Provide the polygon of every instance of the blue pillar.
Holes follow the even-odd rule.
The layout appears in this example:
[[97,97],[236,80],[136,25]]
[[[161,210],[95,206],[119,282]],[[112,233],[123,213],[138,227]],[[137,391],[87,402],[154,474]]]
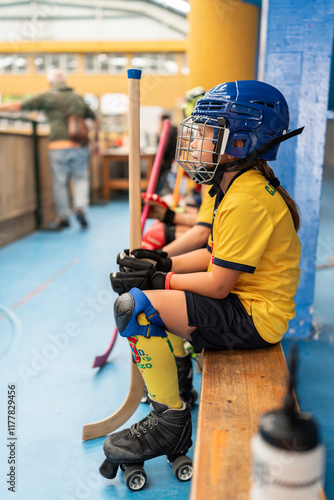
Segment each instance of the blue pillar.
[[312,307],[314,295],[315,263],[320,210],[322,175],[326,127],[326,121],[333,36],[334,5],[333,0],[262,0],[262,12],[258,79],[274,85],[282,92],[288,103],[290,111],[290,130],[305,126],[304,132],[297,138],[293,138],[281,145],[277,161],[270,163],[281,183],[298,204],[301,212],[302,225],[299,234],[302,243],[301,270],[301,279],[296,298],[296,318],[290,322],[288,336],[299,337],[307,337],[311,332]]

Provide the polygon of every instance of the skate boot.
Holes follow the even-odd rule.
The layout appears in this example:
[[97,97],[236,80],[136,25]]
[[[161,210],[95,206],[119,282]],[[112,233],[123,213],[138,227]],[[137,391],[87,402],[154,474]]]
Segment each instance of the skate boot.
[[124,479],[128,488],[134,491],[140,490],[145,486],[147,479],[143,466],[145,461],[166,454],[168,462],[172,464],[172,468],[175,475],[180,481],[186,481],[192,478],[192,460],[185,456],[192,443],[191,439],[192,429],[190,410],[189,406],[184,403],[182,409],[170,409],[167,405],[151,400],[150,405],[152,409],[149,415],[129,428],[112,434],[107,437],[104,444],[104,451],[106,458],[100,468],[101,475],[109,479],[115,478],[119,465],[124,473]]
[[191,354],[187,354],[183,356],[175,356],[176,362],[178,375],[180,396],[183,401],[188,404],[193,405],[198,397],[197,391],[194,389],[192,384],[193,380],[193,371],[191,358]]

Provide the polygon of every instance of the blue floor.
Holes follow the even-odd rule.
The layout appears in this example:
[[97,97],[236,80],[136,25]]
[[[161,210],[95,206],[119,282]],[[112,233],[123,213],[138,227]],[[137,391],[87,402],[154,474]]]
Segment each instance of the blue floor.
[[[104,206],[92,207],[90,213],[91,230],[82,233],[73,220],[72,228],[61,233],[37,232],[0,250],[0,401],[0,440],[0,471],[1,475],[0,498],[15,498],[20,500],[127,499],[134,495],[124,485],[121,475],[111,482],[99,476],[98,469],[104,458],[102,447],[104,438],[82,443],[81,437],[83,424],[102,419],[114,412],[124,400],[129,386],[130,356],[128,345],[122,338],[118,340],[108,364],[100,370],[90,368],[96,354],[103,354],[114,328],[112,305],[117,295],[110,289],[109,274],[115,270],[116,253],[128,246],[128,206],[126,200],[118,200]],[[190,483],[181,483],[176,480],[165,457],[147,462],[146,469],[149,479],[149,488],[136,494],[137,499],[189,497]],[[7,490],[6,475],[10,472],[8,439],[6,394],[8,385],[15,385],[16,395],[16,495]],[[136,422],[148,413],[148,406],[141,404],[129,423]],[[195,385],[200,391],[200,376],[196,374]],[[196,425],[197,407],[191,411]]]
[[[297,343],[299,355],[298,382],[296,392],[301,409],[312,413],[318,422],[326,450],[326,472],[325,489],[328,500],[334,500],[334,392],[333,388],[334,376],[334,267],[316,271],[313,328],[312,334],[308,340],[299,340]],[[325,169],[323,181],[321,211],[317,253],[317,260],[320,265],[327,262],[328,257],[334,257],[334,172]],[[284,339],[283,348],[288,358],[291,346],[294,341]]]
[[[99,476],[98,468],[103,458],[102,446],[104,438],[82,443],[81,436],[83,424],[106,418],[119,407],[126,395],[129,383],[129,353],[127,343],[119,338],[107,365],[101,370],[91,369],[93,358],[105,350],[114,327],[112,305],[116,296],[109,286],[109,273],[115,269],[115,257],[120,250],[128,247],[128,208],[126,200],[120,198],[104,206],[92,206],[89,215],[91,226],[88,232],[81,232],[74,221],[71,228],[61,233],[38,232],[0,249],[0,451],[0,499],[34,500],[133,499],[172,499],[189,497],[190,483],[179,483],[163,456],[145,464],[150,483],[145,490],[134,494],[126,488],[120,475],[112,482]],[[334,377],[334,328],[333,287],[334,269],[317,270],[314,316],[315,328],[311,339],[298,341],[300,361],[297,391],[301,408],[314,413],[320,425],[327,451],[326,492],[328,499],[334,500],[334,398],[332,389]],[[328,171],[325,175],[319,239],[319,260],[325,261],[327,255],[334,255],[334,226],[332,222],[334,178]],[[15,385],[16,399],[15,436],[9,437],[7,426],[7,386]],[[8,491],[10,443],[16,459],[16,494]],[[148,414],[148,407],[141,404],[129,423],[133,423]],[[196,406],[192,411],[195,433],[197,413]],[[195,374],[195,388],[200,389],[200,376]],[[283,346],[288,354],[291,341],[286,340]]]

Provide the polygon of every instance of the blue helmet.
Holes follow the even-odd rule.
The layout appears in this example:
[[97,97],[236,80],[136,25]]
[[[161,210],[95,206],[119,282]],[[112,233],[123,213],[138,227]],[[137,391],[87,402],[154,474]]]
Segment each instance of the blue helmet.
[[[252,80],[222,83],[213,88],[197,101],[193,114],[194,118],[207,120],[213,126],[218,126],[218,118],[224,118],[226,122],[226,127],[229,131],[229,137],[225,148],[225,152],[237,158],[246,158],[252,153],[271,140],[287,133],[289,125],[289,112],[287,103],[281,92],[274,87],[264,82]],[[276,160],[279,145],[277,145],[259,157],[264,160]],[[240,148],[234,147],[233,142],[237,139],[244,140],[244,147]]]
[[[259,159],[275,161],[280,143],[301,133],[303,128],[288,133],[289,121],[289,112],[285,98],[276,88],[263,82],[250,80],[224,83],[213,88],[197,101],[192,115],[181,122],[179,128],[175,159],[197,184],[213,184],[217,187],[226,171],[230,172],[252,167]],[[235,158],[231,161],[221,161],[225,153]],[[240,147],[233,144],[237,140]]]

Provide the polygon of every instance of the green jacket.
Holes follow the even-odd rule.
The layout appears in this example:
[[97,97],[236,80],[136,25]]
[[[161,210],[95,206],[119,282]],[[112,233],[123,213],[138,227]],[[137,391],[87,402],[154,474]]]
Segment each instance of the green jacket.
[[[63,140],[68,140],[67,123],[66,117],[53,91],[48,91],[23,101],[21,109],[27,111],[39,110],[44,112],[50,124],[50,141]],[[67,109],[69,114],[76,114],[85,118],[95,119],[96,116],[92,109],[85,103],[83,97],[74,92],[73,89],[63,84],[53,87],[53,90],[59,92],[64,101],[66,109]]]

